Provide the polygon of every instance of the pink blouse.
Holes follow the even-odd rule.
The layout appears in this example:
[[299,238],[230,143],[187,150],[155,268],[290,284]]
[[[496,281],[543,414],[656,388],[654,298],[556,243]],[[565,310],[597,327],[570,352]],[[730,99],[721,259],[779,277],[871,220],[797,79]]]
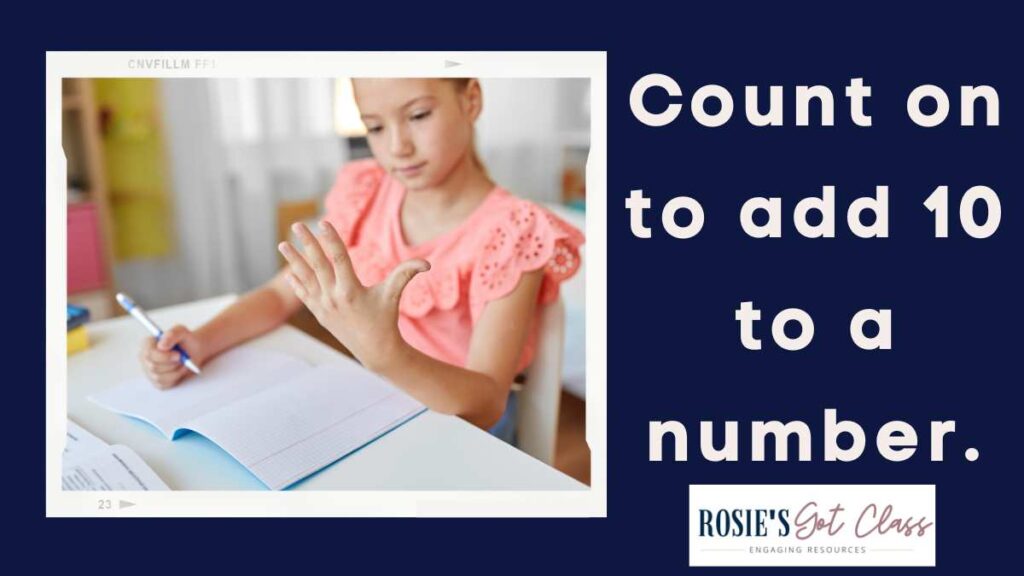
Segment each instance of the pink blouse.
[[512,293],[523,273],[543,268],[544,273],[538,299],[538,307],[517,369],[525,369],[533,359],[541,305],[555,301],[559,294],[559,284],[575,274],[580,264],[579,248],[585,239],[579,230],[534,203],[516,197],[497,186],[461,225],[425,243],[409,247],[402,234],[400,211],[405,189],[373,159],[350,162],[339,170],[335,183],[325,199],[326,218],[335,226],[349,250],[354,269],[363,285],[372,286],[382,281],[397,264],[412,258],[422,258],[431,263],[431,269],[414,277],[405,289],[399,304],[399,329],[404,339],[419,351],[452,365],[465,366],[473,328],[487,303]]

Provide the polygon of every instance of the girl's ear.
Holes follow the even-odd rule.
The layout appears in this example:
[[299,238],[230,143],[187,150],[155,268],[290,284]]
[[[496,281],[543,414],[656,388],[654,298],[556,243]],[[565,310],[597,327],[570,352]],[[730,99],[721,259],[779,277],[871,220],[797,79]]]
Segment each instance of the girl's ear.
[[482,111],[482,89],[478,79],[472,77],[468,82],[462,96],[466,111],[470,118],[475,122]]

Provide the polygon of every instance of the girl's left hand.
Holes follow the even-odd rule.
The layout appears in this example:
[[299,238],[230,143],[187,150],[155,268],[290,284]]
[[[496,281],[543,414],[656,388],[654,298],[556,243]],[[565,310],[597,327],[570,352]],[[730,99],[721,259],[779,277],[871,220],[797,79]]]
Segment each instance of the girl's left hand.
[[288,262],[290,271],[287,278],[295,294],[326,329],[371,370],[383,372],[388,363],[394,360],[405,345],[397,326],[399,300],[406,285],[416,274],[429,270],[430,264],[422,259],[409,260],[398,265],[383,282],[371,287],[364,287],[354,272],[346,247],[331,224],[321,220],[320,225],[323,234],[317,238],[304,224],[296,223],[292,227],[303,246],[303,254],[286,241],[277,246]]

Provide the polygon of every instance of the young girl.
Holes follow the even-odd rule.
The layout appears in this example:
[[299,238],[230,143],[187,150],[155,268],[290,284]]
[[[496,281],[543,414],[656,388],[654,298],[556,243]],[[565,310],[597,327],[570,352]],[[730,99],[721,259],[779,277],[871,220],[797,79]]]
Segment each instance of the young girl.
[[327,330],[365,366],[383,376],[434,411],[457,415],[482,428],[492,428],[504,414],[513,379],[532,361],[540,307],[558,298],[559,284],[578,270],[581,232],[535,204],[517,198],[491,181],[474,149],[474,125],[482,109],[482,90],[476,79],[358,79],[352,84],[374,159],[351,162],[342,168],[325,201],[326,215],[316,235],[303,224],[292,225],[302,249],[283,242],[278,247],[289,264],[268,283],[248,293],[196,331],[175,325],[157,342],[151,338],[144,343],[140,358],[150,379],[160,388],[173,387],[191,373],[179,363],[172,346],[180,343],[199,366],[229,348],[277,327],[304,304]]

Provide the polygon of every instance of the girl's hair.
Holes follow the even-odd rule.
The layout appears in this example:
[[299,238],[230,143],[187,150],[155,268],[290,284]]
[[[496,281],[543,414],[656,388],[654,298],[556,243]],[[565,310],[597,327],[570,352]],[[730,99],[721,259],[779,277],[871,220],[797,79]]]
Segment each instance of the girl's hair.
[[[489,178],[489,174],[480,157],[475,144],[475,130],[474,133],[474,138],[471,144],[472,148],[472,158],[474,165],[484,173],[484,176]],[[443,79],[454,83],[456,91],[461,93],[467,89],[472,78],[443,78]]]

